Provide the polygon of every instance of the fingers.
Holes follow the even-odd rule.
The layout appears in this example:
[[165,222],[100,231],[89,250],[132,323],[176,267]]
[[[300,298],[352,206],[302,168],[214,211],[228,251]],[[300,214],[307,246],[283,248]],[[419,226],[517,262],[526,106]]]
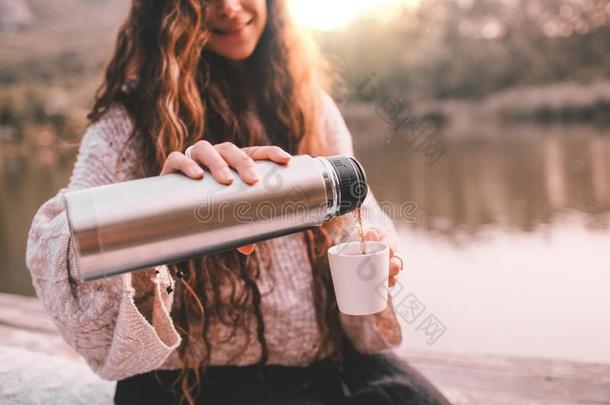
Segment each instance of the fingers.
[[198,141],[191,150],[191,155],[194,161],[204,165],[209,169],[215,179],[222,184],[230,184],[233,180],[233,175],[226,161],[212,144],[204,140],[202,141]]
[[392,238],[388,238],[384,236],[382,239],[382,241],[386,242],[388,244],[390,252],[390,257],[392,257],[394,256],[396,251],[397,251],[397,246],[396,241]]
[[388,283],[389,287],[391,287],[395,286],[397,282],[397,278],[395,277],[390,277]]
[[395,249],[395,245],[392,241],[387,239],[377,228],[369,228],[364,231],[364,236],[365,240],[370,241],[379,241],[386,242],[389,247],[389,253],[390,257],[394,256]]
[[238,248],[237,249],[239,252],[245,255],[249,255],[253,253],[255,249],[256,245],[254,244],[248,244],[250,245],[245,245]]
[[279,147],[275,146],[256,146],[241,148],[230,142],[225,142],[215,145],[203,139],[194,144],[190,150],[192,159],[177,151],[170,154],[164,165],[161,175],[177,172],[181,172],[192,178],[199,178],[203,176],[203,171],[199,165],[204,165],[209,169],[212,175],[219,183],[227,185],[232,183],[234,175],[230,168],[235,169],[243,181],[249,184],[253,184],[260,180],[260,175],[256,172],[255,160],[269,160],[286,165],[292,156]]
[[366,229],[364,232],[364,236],[365,240],[372,241],[379,241],[380,239],[380,235],[378,231],[374,228],[369,228],[371,229]]
[[195,162],[187,157],[183,154],[179,152],[175,151],[169,154],[165,162],[162,170],[160,175],[164,175],[177,172],[185,174],[189,177],[197,179],[203,177],[204,173],[203,169]]
[[282,164],[287,164],[291,157],[291,155],[278,146],[255,146],[253,147],[247,147],[242,149],[249,155],[252,160],[270,160]]
[[395,243],[391,239],[387,238],[384,234],[376,228],[369,228],[364,231],[365,240],[376,241],[381,241],[387,243],[389,247],[389,251],[390,257],[394,256],[396,249]]
[[400,259],[395,256],[390,259],[390,268],[389,275],[390,277],[397,276],[401,270],[402,264],[400,260]]
[[369,228],[364,231],[365,240],[374,241],[383,241],[388,243],[390,249],[389,284],[390,287],[394,286],[397,282],[397,278],[399,273],[404,269],[403,264],[400,258],[395,255],[396,248],[395,241],[389,238],[385,237],[378,229],[374,228]]
[[248,184],[253,184],[260,180],[260,177],[256,170],[254,161],[245,150],[248,148],[241,149],[231,142],[226,142],[216,145],[216,149],[225,161],[239,173],[241,179]]
[[404,270],[404,265],[399,257],[395,256],[392,256],[390,260],[389,279],[389,285],[390,287],[394,286],[397,282],[398,276],[401,271]]

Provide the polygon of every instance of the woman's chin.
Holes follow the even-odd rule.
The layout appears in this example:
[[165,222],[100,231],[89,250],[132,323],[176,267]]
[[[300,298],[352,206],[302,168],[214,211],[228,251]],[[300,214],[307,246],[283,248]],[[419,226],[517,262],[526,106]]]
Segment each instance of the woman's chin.
[[244,47],[239,49],[223,50],[219,50],[211,48],[209,50],[220,56],[232,62],[239,62],[244,61],[250,57],[253,54],[254,48],[250,49],[249,47]]

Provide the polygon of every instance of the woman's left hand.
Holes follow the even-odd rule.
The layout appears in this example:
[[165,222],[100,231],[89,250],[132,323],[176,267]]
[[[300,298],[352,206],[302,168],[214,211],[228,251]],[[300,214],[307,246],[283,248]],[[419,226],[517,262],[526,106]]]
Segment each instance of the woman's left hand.
[[395,252],[397,251],[397,245],[395,239],[389,237],[376,228],[369,228],[364,230],[364,234],[365,240],[386,242],[389,246],[390,250],[389,280],[389,286],[392,287],[396,284],[398,275],[403,269],[403,264],[401,260],[398,256],[395,256]]

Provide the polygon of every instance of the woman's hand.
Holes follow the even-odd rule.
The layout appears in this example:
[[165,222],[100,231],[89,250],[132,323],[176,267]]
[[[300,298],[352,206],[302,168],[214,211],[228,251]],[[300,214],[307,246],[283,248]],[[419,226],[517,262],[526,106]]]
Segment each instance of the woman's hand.
[[[396,284],[398,274],[404,269],[400,259],[395,254],[397,249],[396,240],[385,235],[379,230],[375,228],[371,228],[364,231],[364,235],[366,240],[382,241],[388,243],[390,248],[389,283],[390,288]],[[395,315],[392,314],[393,311],[389,305],[383,310],[375,314],[375,319],[377,327],[385,337],[388,342],[392,345],[400,344],[401,336],[400,326],[397,327]]]
[[[205,166],[219,183],[227,185],[231,184],[234,178],[230,168],[234,169],[246,184],[255,184],[260,178],[255,166],[254,160],[269,160],[285,165],[291,158],[291,154],[276,146],[255,146],[240,148],[229,141],[214,145],[204,139],[194,144],[190,151],[191,159],[182,153],[177,151],[171,152],[165,162],[160,175],[164,175],[172,173],[181,173],[193,179],[200,179],[205,175],[201,165]],[[255,244],[249,244],[236,249],[243,254],[249,255],[255,250]]]
[[396,284],[398,275],[403,269],[403,265],[399,257],[395,256],[395,252],[397,251],[396,241],[392,238],[386,237],[388,236],[382,234],[378,229],[375,228],[365,229],[364,234],[365,240],[378,241],[382,241],[388,243],[390,250],[389,280],[388,284],[391,288]]

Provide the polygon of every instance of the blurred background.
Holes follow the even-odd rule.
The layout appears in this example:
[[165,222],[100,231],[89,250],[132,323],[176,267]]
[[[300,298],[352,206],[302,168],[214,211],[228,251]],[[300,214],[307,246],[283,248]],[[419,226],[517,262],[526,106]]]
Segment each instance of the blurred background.
[[[610,2],[606,0],[376,0],[347,1],[310,0],[292,2],[295,18],[313,32],[341,81],[335,96],[354,138],[356,154],[367,170],[372,190],[399,230],[407,268],[393,293],[405,328],[405,351],[509,356],[610,364],[610,259]],[[129,2],[122,0],[0,0],[0,291],[28,295],[34,294],[24,262],[26,237],[32,217],[40,205],[67,183],[94,94]]]

